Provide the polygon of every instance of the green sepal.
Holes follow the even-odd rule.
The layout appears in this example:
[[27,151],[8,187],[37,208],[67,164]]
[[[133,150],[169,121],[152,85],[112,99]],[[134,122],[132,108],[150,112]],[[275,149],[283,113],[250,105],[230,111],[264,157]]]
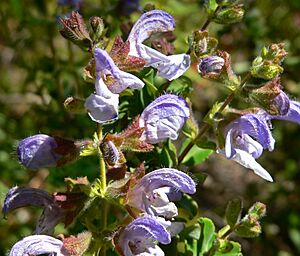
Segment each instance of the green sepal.
[[241,21],[244,15],[245,11],[242,4],[237,4],[235,5],[229,6],[221,8],[217,13],[214,19],[213,18],[214,22],[215,22],[219,24],[231,24],[236,23]]

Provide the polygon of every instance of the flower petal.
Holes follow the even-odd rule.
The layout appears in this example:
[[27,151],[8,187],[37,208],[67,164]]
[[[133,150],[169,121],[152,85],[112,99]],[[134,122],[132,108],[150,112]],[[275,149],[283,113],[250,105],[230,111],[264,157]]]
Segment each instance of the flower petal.
[[173,140],[177,139],[179,130],[180,130],[188,118],[190,114],[189,107],[184,99],[175,95],[168,94],[161,96],[155,100],[149,105],[146,107],[141,115],[139,122],[140,122],[140,127],[144,128],[144,132],[140,138],[148,143],[154,144],[165,140],[169,138]]
[[96,79],[96,90],[97,94],[92,94],[86,99],[85,103],[85,107],[87,110],[89,115],[93,121],[100,123],[105,123],[110,122],[117,119],[118,117],[118,112],[119,96],[118,94],[114,94],[108,90],[107,86],[106,86],[101,77],[101,79]]
[[[136,208],[146,212],[151,211],[151,207],[156,206],[151,201],[151,197],[154,197],[153,191],[159,188],[170,187],[181,192],[186,193],[192,194],[196,192],[196,185],[192,178],[183,172],[175,169],[169,168],[163,168],[151,172],[142,177],[137,183],[133,189],[128,192],[128,204]],[[152,212],[155,216],[154,212]]]
[[[106,51],[99,48],[96,48],[94,51],[96,63],[96,67],[97,75],[98,76],[97,80],[95,85],[97,94],[101,96],[108,97],[111,93],[118,94],[127,88],[138,89],[142,88],[144,86],[144,82],[135,76],[129,73],[120,70],[116,65],[113,60]],[[105,83],[105,79],[107,75],[112,75],[114,80],[113,83],[109,85],[109,89],[103,87],[102,82]],[[102,80],[101,84],[97,81]],[[99,85],[101,85],[101,89],[99,89]]]
[[67,255],[63,253],[63,242],[50,236],[44,235],[31,235],[33,236],[28,236],[24,238],[15,244],[12,248],[10,252],[9,256],[17,256],[30,255],[35,256],[33,255],[50,254],[54,254],[58,256],[60,256]]
[[226,130],[232,129],[238,131],[242,133],[247,134],[254,138],[262,145],[264,149],[269,149],[270,152],[274,149],[274,145],[275,141],[273,137],[266,121],[261,115],[255,114],[247,114],[238,118],[233,121],[228,125],[227,124]]
[[30,206],[41,207],[47,207],[47,206],[55,203],[53,199],[50,194],[43,190],[34,188],[23,188],[15,186],[9,190],[5,198],[2,210],[3,214],[5,215],[12,211],[13,210],[22,207],[32,205]]
[[28,168],[32,170],[36,170],[45,167],[49,167],[56,166],[58,161],[63,157],[58,154],[56,154],[54,150],[58,147],[56,141],[53,137],[43,134],[38,134],[26,138],[21,141],[18,145],[17,151],[19,160],[21,164]]
[[[130,245],[135,247],[134,249],[140,253],[147,250],[149,248],[138,248],[148,243],[149,247],[149,243],[147,240],[153,241],[153,246],[155,240],[163,244],[167,244],[171,242],[171,237],[164,226],[158,222],[155,218],[149,217],[141,217],[134,220],[125,228],[120,236],[118,243],[122,249],[125,256],[134,255],[142,255],[140,254],[133,254]],[[146,243],[143,242],[146,241]]]
[[285,115],[275,115],[277,116],[269,115],[268,117],[271,119],[276,119],[289,121],[294,122],[300,125],[300,102],[294,101],[290,101],[290,108],[287,114]]
[[[273,180],[271,176],[260,164],[256,162],[255,158],[250,154],[245,151],[238,149],[236,149],[236,154],[231,158],[230,159],[235,161],[241,165],[245,167],[253,170],[255,174],[256,174],[264,179],[268,181],[273,182]],[[224,155],[225,155],[224,151],[223,151],[219,149],[218,148],[217,153]]]
[[128,37],[128,41],[130,42],[130,50],[129,55],[136,56],[141,56],[139,46],[148,38],[154,33],[172,31],[175,27],[175,22],[172,16],[164,11],[158,10],[153,10],[143,14],[136,22],[132,28],[130,33]]
[[63,210],[57,204],[52,196],[45,191],[40,189],[32,188],[20,188],[16,186],[16,187],[11,188],[7,194],[5,199],[4,204],[2,211],[4,216],[13,210],[21,207],[28,206],[43,207],[44,209],[42,214],[39,219],[37,224],[35,234],[52,234],[55,226],[57,225],[59,221],[63,218],[64,214]]
[[119,74],[120,70],[119,69],[115,64],[113,60],[106,51],[99,48],[95,48],[94,53],[94,55],[96,63],[96,72],[101,74],[109,72],[110,74],[114,76],[114,78],[119,78]]

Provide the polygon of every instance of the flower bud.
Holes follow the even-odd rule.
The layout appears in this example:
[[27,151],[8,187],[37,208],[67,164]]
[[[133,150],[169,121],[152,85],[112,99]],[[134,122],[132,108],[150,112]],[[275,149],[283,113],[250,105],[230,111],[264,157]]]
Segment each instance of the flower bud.
[[89,22],[92,29],[90,32],[90,35],[92,39],[97,41],[103,36],[104,28],[104,24],[102,18],[95,16],[94,16],[90,18]]
[[251,74],[252,76],[268,80],[272,79],[278,75],[283,72],[283,68],[281,67],[281,63],[286,55],[287,55],[287,53],[284,49],[284,45],[282,44],[273,44],[271,45],[263,48],[260,55],[254,59],[251,69]]
[[204,76],[215,75],[219,75],[221,72],[223,68],[225,61],[224,63],[224,59],[218,56],[208,56],[210,57],[203,58],[198,66],[198,70],[201,75]]
[[87,50],[91,47],[92,43],[83,20],[82,16],[77,12],[73,11],[70,16],[69,18],[60,18],[60,21],[63,27],[60,31],[61,35],[68,40],[69,40],[80,47],[81,48],[85,50]]
[[266,205],[262,203],[258,202],[257,202],[248,210],[248,214],[253,218],[257,220],[258,220],[265,216],[266,214]]
[[204,55],[211,55],[216,49],[218,44],[218,40],[216,38],[210,37],[209,38],[208,33],[209,32],[205,31],[197,30],[199,31],[194,31],[192,35],[190,36],[189,41],[191,52],[193,52],[197,58],[198,58]]
[[260,59],[255,59],[252,66],[251,71],[252,76],[263,79],[270,80],[274,78],[278,75],[283,72],[283,68],[279,65],[268,61],[262,61],[261,63]]
[[151,104],[146,107],[141,115],[139,122],[140,127],[144,128],[144,132],[140,138],[148,143],[154,144],[165,140],[169,138],[173,140],[177,139],[179,130],[180,130],[190,115],[190,111],[186,101],[182,98],[178,96],[170,94],[166,94],[161,96],[154,100]]
[[269,114],[274,115],[286,115],[288,112],[290,108],[290,100],[289,98],[281,89],[280,79],[277,77],[267,83],[259,88],[255,89],[249,91],[248,95],[251,100],[260,107],[264,108]]
[[221,24],[230,24],[234,23],[239,22],[241,21],[244,15],[244,11],[245,12],[242,4],[239,4],[231,6],[222,8],[219,12],[218,10],[216,17],[214,19],[215,22]]
[[112,141],[105,141],[100,144],[100,148],[104,157],[104,159],[108,165],[113,166],[119,162],[120,157],[120,153],[116,146],[115,145]]
[[72,113],[84,113],[85,111],[84,105],[85,101],[75,97],[71,96],[72,97],[68,97],[64,102],[64,106],[66,110]]
[[17,152],[20,163],[29,169],[36,170],[41,168],[48,167],[59,166],[72,161],[76,159],[79,152],[74,142],[69,140],[58,137],[53,137],[43,134],[37,134],[24,139],[18,144]]

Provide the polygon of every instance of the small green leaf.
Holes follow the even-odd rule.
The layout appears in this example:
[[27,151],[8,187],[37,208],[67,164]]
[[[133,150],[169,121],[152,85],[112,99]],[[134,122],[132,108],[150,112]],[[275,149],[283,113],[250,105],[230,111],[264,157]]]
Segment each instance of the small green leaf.
[[251,238],[259,236],[261,232],[261,227],[260,223],[256,220],[255,220],[248,218],[244,218],[239,225],[236,226],[235,231],[236,234],[241,237],[247,238]]
[[183,218],[187,220],[191,220],[192,219],[197,215],[198,211],[198,205],[196,201],[190,196],[186,194],[183,194],[182,199],[178,202],[176,204],[178,208],[179,214],[178,218]]
[[227,205],[226,211],[225,214],[227,223],[231,226],[229,227],[234,227],[236,223],[240,221],[241,214],[242,208],[242,202],[241,200],[237,198],[230,201],[229,202]]
[[185,76],[182,76],[172,81],[168,87],[167,91],[176,94],[178,94],[184,97],[188,96],[192,91],[193,90],[192,83],[191,79]]
[[204,253],[208,252],[213,245],[214,242],[216,238],[215,229],[214,223],[208,218],[200,218],[199,221],[200,224],[202,229],[201,230],[201,236],[198,245],[200,249],[199,250],[199,254],[200,256],[204,255]]
[[165,144],[162,150],[161,155],[162,164],[167,167],[172,167],[177,165],[177,151],[175,145],[170,141],[172,140],[168,140]]
[[240,256],[242,255],[241,250],[241,246],[239,243],[231,241],[225,240],[219,240],[219,247],[217,251],[212,255],[215,256],[225,256],[223,255],[230,256]]
[[218,4],[217,5],[216,0],[205,0],[205,3],[204,4],[207,12],[210,18],[214,17],[215,13],[216,8],[217,10]]
[[154,69],[150,69],[148,72],[143,75],[143,81],[145,82],[147,91],[149,95],[156,96],[157,96],[159,92],[158,91],[158,90],[154,84],[155,69],[154,71]]

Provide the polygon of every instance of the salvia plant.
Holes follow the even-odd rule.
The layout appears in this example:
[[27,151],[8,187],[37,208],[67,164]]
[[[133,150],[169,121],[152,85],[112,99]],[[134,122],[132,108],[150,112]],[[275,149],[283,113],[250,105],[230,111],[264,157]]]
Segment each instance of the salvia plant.
[[[95,126],[95,132],[89,139],[75,140],[54,135],[40,134],[33,135],[20,141],[17,148],[18,159],[25,168],[36,171],[46,167],[62,166],[85,157],[95,156],[99,158],[99,167],[95,167],[95,173],[99,168],[99,177],[90,181],[86,176],[65,179],[66,189],[52,193],[36,188],[14,186],[7,192],[2,211],[8,219],[9,213],[21,207],[30,206],[42,208],[42,214],[36,222],[36,228],[32,235],[22,238],[12,246],[9,252],[9,256],[32,255],[164,255],[173,253],[177,255],[242,255],[241,245],[232,239],[232,235],[249,238],[257,237],[261,232],[260,220],[266,213],[266,206],[258,201],[249,209],[242,212],[242,202],[238,198],[230,201],[226,209],[226,225],[217,231],[212,219],[202,216],[197,203],[191,196],[196,193],[197,185],[205,180],[204,175],[188,172],[191,166],[200,164],[207,157],[214,152],[238,163],[267,181],[272,183],[273,177],[257,160],[265,150],[273,151],[275,143],[271,130],[272,120],[277,119],[300,123],[300,103],[289,99],[280,82],[280,76],[283,71],[282,62],[287,54],[283,44],[272,44],[262,48],[260,54],[253,61],[250,69],[243,77],[237,76],[232,67],[230,54],[218,48],[218,40],[209,33],[208,26],[213,23],[224,24],[233,24],[242,20],[245,10],[240,2],[233,0],[208,0],[203,2],[208,18],[201,29],[190,32],[185,53],[173,54],[173,35],[176,18],[164,11],[148,5],[145,10],[138,6],[138,1],[123,1],[123,11],[128,14],[138,8],[142,13],[128,32],[112,37],[107,36],[108,27],[101,17],[82,17],[79,13],[81,1],[58,1],[59,5],[72,5],[74,11],[59,18],[61,35],[87,54],[91,58],[83,69],[83,76],[89,96],[85,98],[74,96],[68,97],[63,104],[72,113],[87,113],[91,126]],[[226,88],[227,96],[214,104],[199,124],[193,116],[193,109],[189,97],[193,92],[185,71],[192,68],[197,69],[200,78],[214,81],[219,87]],[[66,228],[79,221],[85,229],[82,233],[69,235],[57,235],[54,227],[62,222]],[[244,101],[249,105],[244,110],[231,107],[233,99]]]

